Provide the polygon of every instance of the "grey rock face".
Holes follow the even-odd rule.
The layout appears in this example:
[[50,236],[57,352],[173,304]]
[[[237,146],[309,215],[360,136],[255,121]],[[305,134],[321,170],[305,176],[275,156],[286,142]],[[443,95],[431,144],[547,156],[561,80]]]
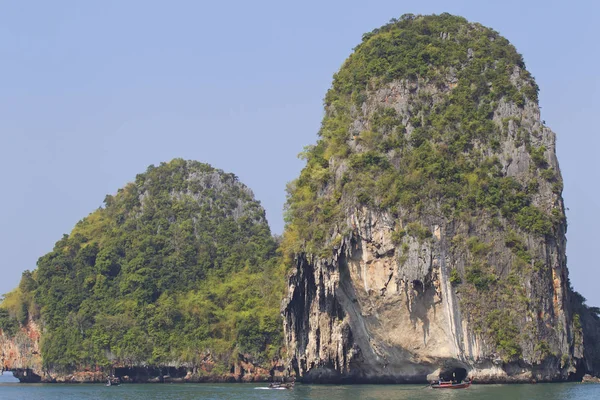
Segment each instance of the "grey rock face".
[[[171,163],[177,162],[178,168],[171,178],[172,186],[170,193],[172,199],[179,201],[194,201],[197,208],[217,208],[222,211],[224,218],[231,217],[237,221],[243,217],[250,217],[254,223],[267,224],[264,212],[259,202],[255,200],[252,190],[240,182],[234,174],[228,173],[196,161],[175,160]],[[147,191],[152,178],[146,177],[144,181],[138,182],[139,199],[143,210],[146,202],[153,196]]]

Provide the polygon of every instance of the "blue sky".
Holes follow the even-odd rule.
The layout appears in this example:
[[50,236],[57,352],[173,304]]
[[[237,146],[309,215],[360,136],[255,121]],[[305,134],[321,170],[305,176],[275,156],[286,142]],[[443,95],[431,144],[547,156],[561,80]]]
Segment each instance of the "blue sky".
[[264,205],[273,231],[280,234],[283,228],[282,210],[286,183],[297,176],[303,163],[295,157],[305,145],[314,143],[323,113],[322,100],[334,74],[363,34],[405,13],[425,14],[449,12],[489,26],[508,38],[518,48],[540,87],[541,116],[558,135],[558,154],[565,181],[564,195],[568,212],[568,264],[573,285],[593,304],[600,305],[600,272],[595,254],[596,229],[600,224],[600,207],[597,162],[600,140],[594,118],[600,109],[597,34],[600,6],[596,1],[367,1],[171,1],[0,1],[0,168],[2,175],[0,202],[0,294],[17,286],[22,270],[35,268],[36,258],[51,250],[55,242],[77,222],[100,205],[106,194],[113,194],[148,166],[177,157],[202,161],[238,175]]

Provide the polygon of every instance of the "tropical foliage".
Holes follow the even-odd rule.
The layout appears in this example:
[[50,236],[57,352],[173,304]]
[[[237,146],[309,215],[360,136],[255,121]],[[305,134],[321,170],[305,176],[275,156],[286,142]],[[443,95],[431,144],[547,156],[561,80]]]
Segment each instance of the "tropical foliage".
[[272,237],[262,208],[247,188],[238,182],[236,177],[200,163],[177,159],[156,167],[152,166],[115,195],[106,197],[104,206],[79,222],[71,232],[56,243],[53,251],[40,258],[35,272],[25,273],[18,289],[7,296],[0,311],[0,327],[11,333],[14,329],[14,316],[23,322],[30,313],[40,314],[44,328],[42,354],[45,367],[66,370],[90,366],[105,367],[116,364],[133,365],[198,364],[209,352],[223,371],[228,370],[230,357],[244,352],[258,362],[267,363],[278,354],[281,346],[281,328],[279,309],[283,280],[282,272],[276,256],[276,243]]

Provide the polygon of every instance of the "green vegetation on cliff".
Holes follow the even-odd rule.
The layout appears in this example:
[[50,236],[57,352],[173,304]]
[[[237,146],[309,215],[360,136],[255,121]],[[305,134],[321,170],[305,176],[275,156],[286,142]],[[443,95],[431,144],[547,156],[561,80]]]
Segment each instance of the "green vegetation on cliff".
[[6,334],[10,337],[14,336],[17,332],[19,328],[19,325],[16,319],[11,317],[8,311],[4,308],[0,308],[0,329]]
[[[308,147],[302,156],[308,161],[300,176],[288,188],[286,248],[288,253],[303,251],[326,255],[329,236],[343,217],[341,200],[398,212],[401,208],[418,214],[441,213],[448,219],[479,209],[514,221],[522,229],[541,236],[552,232],[552,218],[531,204],[531,194],[523,184],[503,174],[498,155],[500,141],[506,139],[507,131],[493,121],[494,113],[501,100],[523,107],[527,101],[537,102],[538,87],[524,68],[524,62],[513,46],[496,32],[477,24],[468,23],[464,18],[443,14],[439,16],[405,16],[367,34],[336,75],[325,99],[326,112],[316,145]],[[418,93],[409,108],[410,118],[403,118],[394,108],[371,104],[376,91],[395,81],[405,81],[411,92]],[[543,149],[530,149],[539,170],[537,176],[547,170]],[[331,162],[337,165],[344,163],[347,167],[341,176],[332,176]],[[363,118],[364,130],[353,132],[352,123]],[[432,90],[447,91],[440,101],[434,98]],[[517,67],[521,83],[515,85],[511,80]],[[530,138],[522,136],[522,140],[526,145]],[[360,110],[373,107],[372,112]],[[430,90],[417,90],[427,86]]]
[[[282,272],[276,257],[276,243],[272,237],[262,208],[247,188],[238,182],[236,177],[204,164],[177,159],[156,167],[152,166],[115,195],[106,197],[104,206],[79,222],[71,232],[56,243],[53,251],[40,258],[34,273],[26,272],[18,289],[7,296],[2,306],[24,323],[29,313],[43,322],[42,354],[45,367],[66,371],[88,366],[133,365],[196,365],[209,355],[216,361],[214,373],[227,372],[230,366],[230,357],[242,352],[266,367],[281,348],[281,326],[279,308],[283,282]],[[6,312],[0,308],[0,327],[14,327]]]

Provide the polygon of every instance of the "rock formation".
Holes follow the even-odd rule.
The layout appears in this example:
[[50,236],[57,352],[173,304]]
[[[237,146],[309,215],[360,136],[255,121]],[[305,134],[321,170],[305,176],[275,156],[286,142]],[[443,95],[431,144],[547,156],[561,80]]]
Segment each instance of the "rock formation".
[[23,382],[31,382],[33,383],[41,381],[42,369],[42,361],[40,351],[40,342],[41,332],[38,324],[34,320],[30,319],[24,327],[23,325],[15,335],[9,335],[0,329],[0,370],[5,371],[13,371],[14,375]]
[[0,306],[0,343],[4,356],[3,368],[13,371],[21,381],[68,382],[98,382],[113,374],[125,381],[263,381],[281,375],[283,371],[278,355],[282,345],[279,303],[283,289],[283,270],[275,257],[276,243],[270,232],[263,209],[250,190],[232,175],[198,162],[177,159],[149,168],[115,195],[106,197],[104,205],[79,222],[71,233],[57,242],[53,251],[40,258],[35,271],[24,273],[18,288],[8,294]]
[[444,13],[439,16],[406,16],[368,34],[338,72],[324,102],[326,109],[318,143],[306,152],[307,165],[289,190],[287,231],[284,246],[293,265],[283,306],[285,338],[290,354],[290,364],[301,379],[312,382],[422,382],[442,376],[467,375],[480,382],[517,382],[580,379],[584,371],[584,342],[579,315],[574,319],[565,253],[566,233],[561,177],[555,150],[555,135],[540,119],[536,85],[515,49],[495,31]]

